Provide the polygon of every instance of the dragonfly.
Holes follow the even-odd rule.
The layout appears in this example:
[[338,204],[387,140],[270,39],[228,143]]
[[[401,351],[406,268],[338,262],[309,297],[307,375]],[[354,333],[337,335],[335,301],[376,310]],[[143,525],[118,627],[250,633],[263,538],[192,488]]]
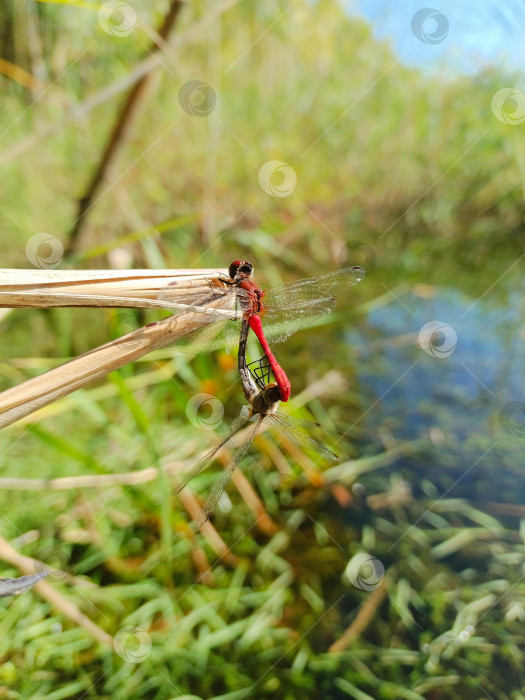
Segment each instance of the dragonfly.
[[[233,347],[243,341],[250,328],[254,331],[272,367],[278,388],[280,401],[286,401],[290,391],[289,381],[270,350],[270,343],[281,342],[323,314],[331,312],[336,306],[335,296],[363,279],[366,272],[360,267],[348,267],[323,275],[294,282],[269,290],[263,290],[252,281],[253,265],[247,261],[236,260],[229,266],[227,274],[222,271],[180,271],[172,278],[164,271],[91,271],[73,274],[68,271],[34,271],[33,281],[17,284],[0,272],[0,306],[19,307],[57,307],[62,306],[160,308],[173,312],[169,317],[149,324],[86,353],[0,394],[0,429],[48,404],[155,350],[168,349],[195,354]],[[240,371],[246,372],[242,358],[238,362]]]
[[193,479],[212,463],[214,457],[228,442],[244,428],[248,425],[248,431],[242,443],[237,449],[223,473],[217,477],[196,521],[196,526],[201,527],[211,516],[232,475],[241,462],[264,423],[288,437],[297,444],[326,459],[337,460],[339,456],[320,442],[305,434],[303,430],[311,431],[319,425],[313,422],[276,413],[280,402],[280,390],[276,382],[267,381],[272,371],[269,359],[264,355],[260,360],[244,365],[247,371],[240,374],[245,396],[250,406],[244,406],[239,417],[233,423],[230,433],[207,451],[182,479],[176,490],[177,494]]
[[[344,268],[328,274],[294,282],[269,290],[262,290],[252,279],[254,267],[250,261],[234,260],[228,268],[229,279],[219,279],[223,286],[219,293],[223,299],[221,312],[214,309],[209,311],[210,322],[215,319],[217,323],[211,323],[176,342],[172,348],[197,354],[225,347],[229,348],[246,342],[249,327],[254,332],[269,363],[279,390],[279,401],[286,402],[290,395],[290,383],[284,371],[277,362],[269,346],[269,342],[283,342],[295,331],[334,309],[336,305],[335,295],[353,286],[365,277],[364,268],[356,266]],[[196,283],[185,284],[175,280],[158,297],[172,304],[183,300],[193,311],[202,304],[202,289],[192,289]],[[231,320],[217,315],[229,308],[233,315]],[[243,370],[242,352],[238,354],[239,371]],[[240,339],[238,325],[239,318],[242,322]]]

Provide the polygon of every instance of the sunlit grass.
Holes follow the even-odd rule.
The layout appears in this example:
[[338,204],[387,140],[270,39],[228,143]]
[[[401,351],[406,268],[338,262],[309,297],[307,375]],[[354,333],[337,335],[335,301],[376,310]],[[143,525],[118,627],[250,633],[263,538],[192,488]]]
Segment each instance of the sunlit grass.
[[[234,364],[221,354],[191,358],[160,353],[68,397],[0,433],[1,535],[16,551],[64,571],[49,577],[49,585],[114,640],[124,627],[140,628],[152,645],[142,661],[128,661],[45,597],[40,589],[0,601],[0,697],[19,698],[285,698],[478,698],[481,693],[503,700],[519,700],[523,681],[523,508],[509,503],[502,513],[502,493],[476,507],[461,499],[439,498],[453,482],[457,463],[440,464],[440,445],[427,437],[399,444],[388,425],[371,434],[358,420],[369,407],[359,393],[357,353],[375,353],[379,347],[353,349],[342,336],[403,286],[453,283],[467,292],[483,290],[501,275],[504,256],[521,254],[523,131],[496,121],[489,103],[501,80],[497,75],[441,83],[396,64],[388,45],[374,42],[366,25],[348,19],[334,2],[239,5],[165,58],[166,66],[91,212],[80,252],[62,266],[107,267],[122,259],[132,267],[209,267],[245,256],[256,264],[256,277],[264,288],[360,262],[356,249],[364,243],[375,250],[376,269],[341,301],[338,311],[275,350],[293,380],[293,400],[280,410],[321,423],[319,435],[343,455],[336,467],[294,455],[285,441],[267,431],[258,438],[240,468],[246,480],[231,483],[211,525],[197,533],[191,523],[230,451],[175,497],[175,481],[238,415],[243,400]],[[64,125],[53,137],[39,136],[67,110],[131,71],[144,51],[134,35],[124,41],[101,33],[94,11],[98,3],[42,2],[45,58],[49,91],[33,106],[17,84],[2,83],[1,155],[18,144],[21,153],[2,166],[2,267],[29,267],[24,244],[35,232],[46,231],[64,240],[121,101],[119,97]],[[85,309],[19,310],[2,319],[1,388],[11,386],[161,315]],[[203,79],[217,91],[218,105],[207,119],[193,118],[178,105],[178,88],[189,79]],[[272,159],[289,162],[298,176],[292,196],[271,199],[257,183],[261,165]],[[215,432],[200,429],[187,419],[188,399],[200,392],[213,394],[225,407],[224,421]],[[351,558],[368,551],[384,566],[384,589],[353,585],[345,572]],[[194,3],[181,14],[180,38],[210,11],[207,3]],[[513,479],[522,467],[512,442],[497,438]],[[465,459],[494,438],[480,433],[461,446]],[[20,569],[0,547],[2,577],[18,577]],[[146,6],[154,27],[165,4]],[[347,650],[328,652],[347,632],[351,641]],[[131,640],[127,655],[140,653],[140,644]]]

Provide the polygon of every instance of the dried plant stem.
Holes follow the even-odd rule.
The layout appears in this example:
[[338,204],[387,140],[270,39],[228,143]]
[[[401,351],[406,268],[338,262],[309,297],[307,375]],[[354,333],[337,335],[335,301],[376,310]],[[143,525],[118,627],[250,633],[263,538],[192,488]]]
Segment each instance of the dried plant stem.
[[[107,175],[109,167],[117,154],[131,128],[133,120],[138,114],[140,106],[145,100],[148,91],[152,83],[153,72],[149,72],[139,78],[131,90],[122,108],[111,133],[98,166],[93,174],[85,194],[79,201],[77,216],[70,231],[66,253],[71,254],[78,249],[80,238],[86,222],[86,215],[95,202],[95,195]],[[179,13],[185,2],[178,0],[172,0],[153,44],[148,48],[148,55],[154,55],[159,52],[163,42],[167,40],[177,20]]]
[[[34,590],[38,593],[52,605],[74,623],[82,627],[95,639],[99,642],[113,648],[113,638],[97,625],[93,621],[80,611],[78,607],[55,589],[52,585],[45,580],[42,580],[34,585]],[[25,575],[30,575],[35,573],[35,560],[20,554],[13,548],[7,540],[0,536],[0,558],[16,567]]]
[[369,596],[361,606],[355,618],[352,623],[339,639],[337,640],[329,647],[328,652],[333,653],[344,651],[354,640],[358,638],[370,623],[375,615],[383,600],[386,596],[388,591],[387,578],[385,577],[380,586],[371,592]]
[[152,351],[159,349],[203,326],[203,318],[201,314],[188,313],[179,318],[172,316],[128,334],[116,340],[99,347],[41,375],[5,391],[0,394],[0,429],[64,396],[95,381]]
[[165,308],[159,300],[159,294],[174,281],[188,283],[195,281],[213,279],[227,274],[227,270],[213,269],[154,269],[132,270],[21,270],[0,269],[0,307],[19,308],[86,307],[107,308],[112,307],[123,308]]

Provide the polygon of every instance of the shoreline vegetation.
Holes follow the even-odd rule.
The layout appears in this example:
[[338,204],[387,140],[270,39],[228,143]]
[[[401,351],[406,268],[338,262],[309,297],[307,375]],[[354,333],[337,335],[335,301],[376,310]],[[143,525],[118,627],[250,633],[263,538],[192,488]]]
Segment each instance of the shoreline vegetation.
[[[289,415],[315,420],[342,458],[336,467],[319,463],[292,444],[264,430],[237,471],[213,521],[197,530],[191,525],[214,478],[232,455],[229,451],[178,495],[172,495],[177,478],[210,445],[210,428],[224,435],[243,405],[233,352],[194,357],[159,353],[112,373],[109,378],[47,407],[38,423],[27,419],[0,432],[0,574],[5,579],[49,571],[30,591],[0,600],[0,698],[56,700],[70,698],[214,700],[324,698],[435,700],[523,700],[523,489],[521,432],[500,426],[487,407],[465,400],[461,421],[451,408],[458,395],[430,396],[421,413],[431,426],[407,425],[388,392],[371,397],[363,376],[381,373],[396,350],[417,347],[417,330],[405,321],[387,338],[368,319],[395,299],[438,306],[443,288],[455,290],[466,307],[481,299],[504,318],[525,253],[523,213],[525,130],[496,118],[490,104],[495,93],[521,81],[494,68],[474,77],[421,73],[402,64],[387,43],[376,41],[365,21],[347,16],[338,2],[192,3],[183,7],[101,183],[73,247],[68,236],[101,157],[171,4],[159,1],[134,6],[135,25],[128,9],[119,18],[120,36],[102,27],[98,3],[13,2],[1,7],[0,218],[3,268],[114,269],[213,268],[236,258],[253,260],[257,281],[264,289],[350,265],[365,265],[367,280],[339,300],[337,310],[315,328],[298,332],[277,350],[293,386]],[[17,309],[1,315],[0,390],[4,390],[166,314],[153,309]],[[188,401],[209,395],[223,407],[224,418],[212,426],[206,406],[193,423],[188,416]],[[451,380],[441,359],[427,369],[446,394]],[[280,162],[265,181],[263,165]]]

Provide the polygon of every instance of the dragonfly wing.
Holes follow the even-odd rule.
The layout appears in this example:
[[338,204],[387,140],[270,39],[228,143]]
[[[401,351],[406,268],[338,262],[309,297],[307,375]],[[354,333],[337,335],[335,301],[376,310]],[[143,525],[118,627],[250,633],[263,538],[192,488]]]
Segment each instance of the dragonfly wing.
[[247,424],[250,418],[248,415],[243,421],[239,421],[232,429],[228,435],[219,441],[203,455],[203,456],[183,478],[180,484],[175,490],[175,493],[178,493],[195,477],[205,468],[215,455],[224,445]]
[[231,427],[232,431],[236,431],[239,424],[242,428],[251,416],[248,406],[244,405],[241,409],[240,414],[233,422]]
[[306,306],[270,307],[265,306],[263,318],[263,329],[268,342],[281,342],[297,331],[306,327],[316,319],[333,311],[336,307],[336,301],[332,298],[327,299],[317,299]]
[[328,274],[296,281],[264,292],[264,304],[270,306],[293,306],[306,304],[319,298],[330,298],[337,295],[356,284],[364,278],[366,273],[362,267],[347,267]]
[[325,275],[298,281],[266,292],[263,297],[264,307],[264,330],[268,340],[274,342],[280,342],[301,328],[306,326],[316,318],[332,311],[337,306],[334,296],[356,284],[364,278],[365,273],[362,267],[349,267]]
[[214,510],[220,497],[224,491],[235,469],[241,461],[258,432],[264,416],[259,416],[251,428],[249,433],[243,444],[238,448],[229,464],[225,470],[216,480],[204,504],[201,512],[197,521],[198,528],[207,521]]
[[178,314],[185,313],[200,313],[209,316],[211,320],[229,318],[242,319],[242,306],[248,304],[250,300],[247,292],[234,286],[228,285],[218,278],[210,281],[195,280],[188,282],[175,280],[159,292],[158,297],[159,302],[163,304],[166,309],[171,310]]
[[238,346],[240,327],[239,323],[230,320],[214,322],[196,330],[191,333],[168,344],[166,349],[186,353],[196,354],[207,353],[222,348],[230,349]]
[[276,428],[284,433],[293,441],[300,446],[305,447],[323,457],[331,460],[338,459],[338,455],[320,442],[306,435],[298,429],[298,426],[305,427],[311,429],[317,425],[313,422],[294,419],[278,414],[273,414],[269,417]]
[[159,300],[163,302],[167,308],[172,308],[178,317],[190,313],[195,313],[202,318],[202,327],[196,331],[182,338],[178,339],[168,346],[169,349],[194,354],[212,351],[222,347],[230,348],[238,344],[238,339],[240,324],[233,319],[242,319],[241,303],[246,295],[245,291],[226,285],[219,280],[212,280],[205,284],[201,281],[185,282],[179,282],[175,280],[172,285],[165,288],[159,296]]

